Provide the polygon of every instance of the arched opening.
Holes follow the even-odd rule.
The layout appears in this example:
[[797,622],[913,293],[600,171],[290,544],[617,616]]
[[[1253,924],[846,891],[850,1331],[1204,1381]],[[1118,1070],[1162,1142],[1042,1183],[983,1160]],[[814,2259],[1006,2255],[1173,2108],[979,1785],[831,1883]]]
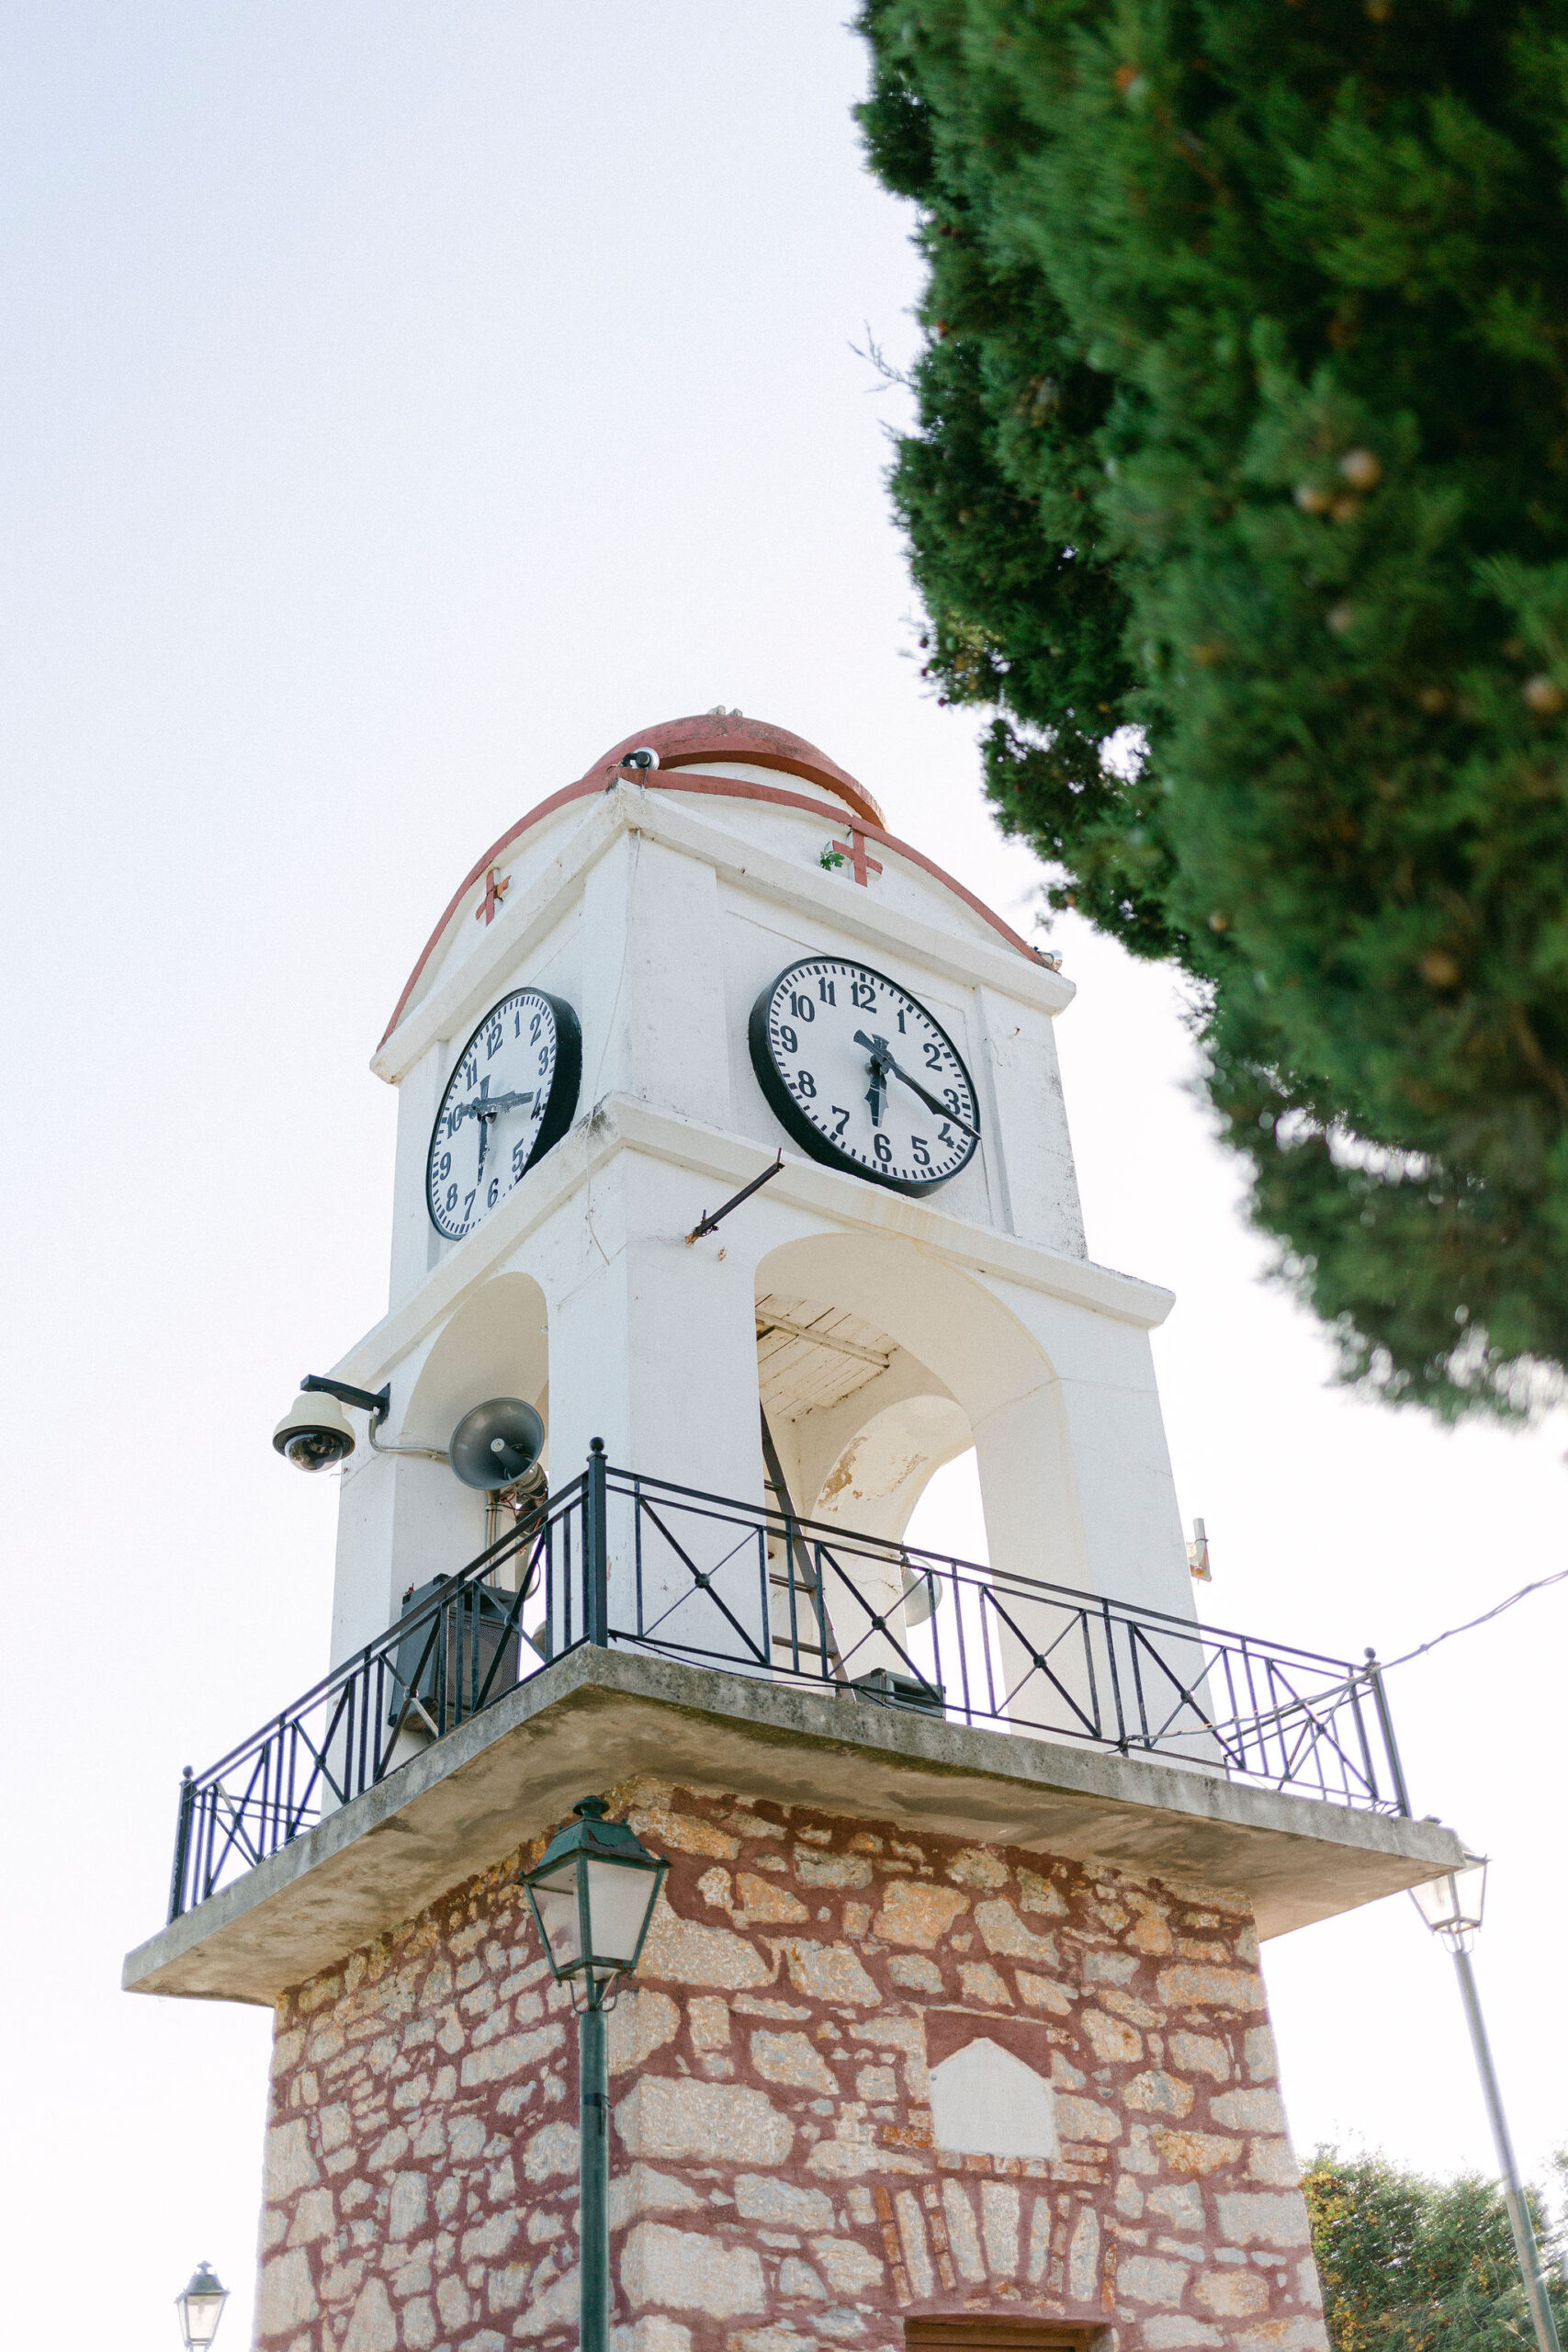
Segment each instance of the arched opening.
[[[896,1237],[835,1235],[787,1244],[762,1259],[756,1276],[759,1383],[772,1484],[783,1510],[846,1535],[840,1548],[815,1538],[795,1557],[782,1542],[773,1565],[774,1654],[786,1670],[813,1671],[801,1658],[801,1620],[817,1641],[817,1667],[858,1684],[949,1690],[956,1675],[978,1712],[1000,1720],[1030,1673],[1035,1645],[1019,1606],[979,1601],[986,1553],[1002,1570],[1036,1579],[1056,1575],[1081,1543],[1059,1427],[1054,1371],[1034,1339],[983,1284]],[[938,1472],[973,1453],[985,1534],[959,1554],[981,1564],[963,1602],[953,1573],[921,1573],[899,1556],[916,1510]]]
[[455,1428],[470,1408],[498,1397],[514,1397],[535,1407],[546,1419],[547,1464],[548,1340],[545,1294],[534,1279],[508,1272],[482,1283],[455,1312],[434,1340],[417,1372],[393,1441],[378,1465],[390,1483],[392,1534],[389,1619],[402,1624],[387,1704],[397,1732],[390,1762],[398,1765],[515,1680],[531,1647],[540,1653],[544,1597],[529,1570],[534,1546],[528,1536],[448,1603],[441,1596],[449,1580],[518,1522],[496,1498],[457,1478],[448,1462],[418,1448],[448,1449]]
[[[548,1338],[546,1297],[538,1283],[526,1274],[508,1272],[484,1283],[457,1310],[436,1339],[415,1381],[405,1417],[404,1428],[445,1448],[456,1425],[471,1408],[494,1397],[515,1396],[536,1407],[547,1423],[544,1460],[548,1464]],[[410,1456],[398,1463],[400,1536],[423,1545],[432,1568],[449,1573],[473,1558],[510,1523],[481,1491],[462,1485],[446,1464]],[[399,1554],[412,1559],[400,1539]]]

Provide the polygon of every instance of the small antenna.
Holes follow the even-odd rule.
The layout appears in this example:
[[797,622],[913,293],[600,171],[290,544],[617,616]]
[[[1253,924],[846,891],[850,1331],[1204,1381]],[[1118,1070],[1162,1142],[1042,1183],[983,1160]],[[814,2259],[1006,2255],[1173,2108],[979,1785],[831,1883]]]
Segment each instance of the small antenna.
[[1193,1539],[1186,1546],[1188,1565],[1193,1580],[1212,1582],[1209,1545],[1204,1518],[1197,1517],[1192,1521]]

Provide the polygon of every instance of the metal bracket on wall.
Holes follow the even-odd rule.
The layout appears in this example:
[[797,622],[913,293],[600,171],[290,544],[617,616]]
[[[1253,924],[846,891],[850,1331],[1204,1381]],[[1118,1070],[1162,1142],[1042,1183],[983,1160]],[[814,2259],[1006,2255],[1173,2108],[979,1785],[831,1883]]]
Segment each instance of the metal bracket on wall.
[[774,1163],[711,1214],[705,1213],[701,1220],[684,1238],[687,1246],[692,1246],[699,1238],[710,1234],[729,1214],[781,1171],[783,1161],[781,1148]]

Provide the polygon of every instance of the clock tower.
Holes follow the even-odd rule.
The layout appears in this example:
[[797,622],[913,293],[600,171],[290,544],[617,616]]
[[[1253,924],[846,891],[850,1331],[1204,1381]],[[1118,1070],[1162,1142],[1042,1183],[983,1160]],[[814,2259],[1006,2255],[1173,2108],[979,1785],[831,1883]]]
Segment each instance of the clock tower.
[[[321,1684],[182,1790],[168,1925],[126,1962],[133,1990],[270,2003],[277,2018],[257,2326],[261,2352],[563,2352],[589,2324],[580,2253],[604,2222],[616,2352],[809,2352],[820,2344],[972,2352],[1324,2351],[1320,2301],[1276,2074],[1257,1941],[1452,1870],[1463,1852],[1450,1830],[1411,1818],[1378,1673],[1197,1622],[1150,1355],[1170,1294],[1087,1258],[1053,1031],[1074,989],[1047,957],[889,825],[870,791],[798,736],[722,710],[631,735],[487,848],[446,905],[394,1007],[371,1066],[400,1094],[389,1311],[289,1408],[275,1442],[305,1466],[342,1464],[330,1671]],[[570,2009],[518,1876],[613,1830],[670,1865],[608,2036],[609,2208],[581,2188]],[[988,1557],[970,1565],[909,1546],[909,1516],[935,1470],[975,1450]]]
[[[764,1418],[796,1510],[897,1537],[935,1467],[975,1446],[992,1563],[1188,1614],[1190,1590],[1147,1340],[1170,1295],[1088,1261],[1053,1032],[1074,990],[1049,961],[922,854],[891,835],[871,794],[800,738],[739,716],[718,715],[649,728],[540,804],[482,855],[448,904],[405,985],[372,1067],[400,1091],[395,1232],[389,1315],[336,1367],[344,1380],[392,1392],[384,1437],[441,1449],[462,1410],[493,1390],[545,1409],[552,1478],[579,1470],[596,1435],[612,1461],[715,1493],[762,1500]],[[344,1476],[334,1623],[335,1658],[382,1631],[408,1583],[473,1556],[485,1540],[484,1500],[424,1455],[363,1451]],[[687,1243],[702,1216],[764,1170],[783,1150],[782,1172],[713,1235]],[[546,1052],[552,1065],[532,1104],[518,1100]]]

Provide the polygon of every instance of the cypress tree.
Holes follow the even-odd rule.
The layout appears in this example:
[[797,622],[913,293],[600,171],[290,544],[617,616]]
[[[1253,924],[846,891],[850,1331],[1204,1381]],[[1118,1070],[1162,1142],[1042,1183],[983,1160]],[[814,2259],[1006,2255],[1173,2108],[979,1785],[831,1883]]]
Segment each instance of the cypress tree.
[[874,170],[915,206],[926,272],[913,428],[899,439],[890,483],[927,617],[928,672],[946,698],[988,709],[984,778],[1000,821],[1048,861],[1050,900],[1188,975],[1209,1092],[1225,1138],[1249,1166],[1253,1218],[1275,1242],[1277,1268],[1331,1329],[1343,1376],[1444,1413],[1528,1411],[1560,1392],[1568,1334],[1568,0],[864,0],[874,78],[860,118]]

